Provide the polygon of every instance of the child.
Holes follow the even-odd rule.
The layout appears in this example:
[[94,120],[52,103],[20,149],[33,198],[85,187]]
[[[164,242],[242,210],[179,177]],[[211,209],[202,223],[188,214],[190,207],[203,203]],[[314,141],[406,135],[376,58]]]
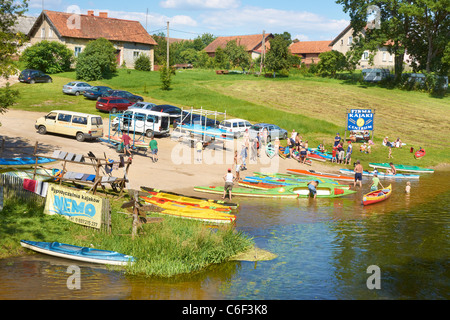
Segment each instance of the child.
[[330,161],[335,162],[337,163],[336,153],[337,149],[337,146],[334,146],[332,150],[332,160]]
[[373,175],[372,184],[370,190],[370,191],[374,191],[378,190],[378,184],[380,184],[382,188],[384,188],[379,179],[377,173],[374,173]]
[[408,194],[410,193],[411,187],[411,183],[408,181],[406,184],[405,192]]
[[393,158],[392,153],[392,149],[389,145],[389,150],[388,159]]

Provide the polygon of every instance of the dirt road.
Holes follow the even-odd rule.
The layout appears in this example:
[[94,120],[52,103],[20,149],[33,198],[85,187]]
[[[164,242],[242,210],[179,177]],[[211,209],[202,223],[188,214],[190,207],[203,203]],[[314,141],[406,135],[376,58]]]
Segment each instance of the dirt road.
[[[169,137],[157,138],[159,150],[159,161],[154,163],[150,157],[150,151],[145,154],[135,154],[129,172],[127,188],[138,189],[143,186],[195,195],[206,195],[193,191],[193,186],[206,185],[223,185],[223,176],[229,168],[233,168],[233,160],[234,156],[233,147],[240,151],[240,139],[227,146],[227,151],[217,148],[207,147],[203,153],[203,158],[201,162],[196,161],[195,149],[185,143],[181,143]],[[38,154],[51,156],[54,150],[59,150],[86,155],[90,150],[98,157],[106,156],[119,161],[119,155],[110,144],[103,142],[77,142],[75,138],[51,134],[39,135],[34,127],[35,121],[44,113],[10,110],[0,116],[0,136],[5,137],[5,148],[2,153],[1,157],[21,156],[25,154],[33,154],[34,146],[38,141]],[[293,160],[284,160],[278,157],[270,159],[261,151],[261,157],[247,165],[248,170],[241,172],[241,177],[251,174],[255,171],[265,171],[285,173],[287,168],[295,168],[314,169],[320,171],[337,172],[338,167],[330,167],[314,161],[312,166],[301,165]],[[108,131],[108,120],[105,119],[105,135]],[[122,171],[113,172],[114,176],[121,177]],[[218,198],[219,196],[210,195],[211,198]],[[59,168],[60,164],[53,166]]]

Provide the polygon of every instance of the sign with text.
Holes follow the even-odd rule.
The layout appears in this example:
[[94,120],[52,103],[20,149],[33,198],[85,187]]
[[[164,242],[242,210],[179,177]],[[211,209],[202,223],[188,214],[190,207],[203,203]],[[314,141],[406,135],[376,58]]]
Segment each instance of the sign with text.
[[347,113],[347,130],[352,131],[370,131],[374,129],[373,125],[374,121],[374,114],[371,109],[351,109],[349,113]]
[[51,215],[58,214],[63,216],[72,222],[86,226],[100,229],[102,216],[103,198],[81,191],[57,185],[50,185],[47,194],[44,213]]

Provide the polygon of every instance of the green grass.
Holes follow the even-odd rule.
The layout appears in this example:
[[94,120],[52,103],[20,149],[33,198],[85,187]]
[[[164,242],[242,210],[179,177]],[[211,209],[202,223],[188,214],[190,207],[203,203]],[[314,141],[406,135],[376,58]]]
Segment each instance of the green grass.
[[92,246],[99,249],[112,250],[131,255],[137,258],[137,262],[132,266],[126,267],[125,271],[129,274],[168,277],[180,274],[195,272],[211,264],[220,263],[252,246],[253,240],[235,230],[230,226],[219,226],[215,228],[211,228],[200,222],[168,217],[164,217],[163,223],[145,224],[137,237],[133,240],[131,236],[132,219],[127,218],[120,211],[119,203],[113,203],[112,210],[112,233],[108,234],[86,228],[73,223],[58,215],[45,215],[41,206],[24,204],[12,199],[7,201],[0,217],[0,258],[19,255],[32,252],[20,247],[20,239],[51,242],[55,241],[82,246]]

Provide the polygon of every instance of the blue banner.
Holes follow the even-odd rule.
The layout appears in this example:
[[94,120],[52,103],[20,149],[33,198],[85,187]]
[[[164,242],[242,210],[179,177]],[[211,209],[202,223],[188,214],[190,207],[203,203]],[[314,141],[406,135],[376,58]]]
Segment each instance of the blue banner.
[[374,116],[371,109],[351,109],[349,113],[347,113],[347,130],[352,131],[369,131],[373,130]]

